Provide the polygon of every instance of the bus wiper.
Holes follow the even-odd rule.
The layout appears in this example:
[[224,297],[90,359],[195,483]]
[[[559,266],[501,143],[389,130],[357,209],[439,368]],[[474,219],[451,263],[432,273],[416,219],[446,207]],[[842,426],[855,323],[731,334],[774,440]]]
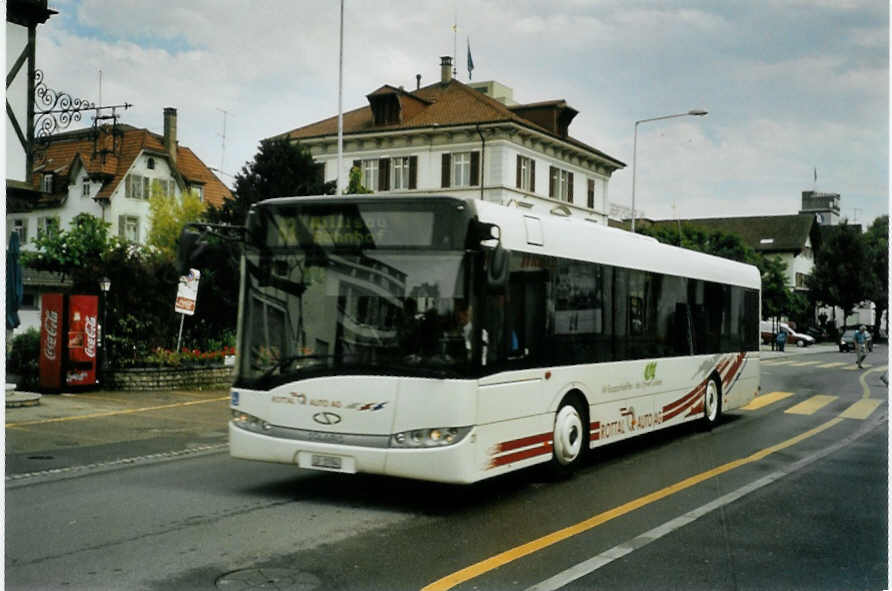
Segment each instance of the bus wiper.
[[318,355],[306,355],[298,354],[286,357],[277,361],[273,366],[268,369],[261,375],[261,380],[270,377],[276,370],[280,371],[289,365],[296,362],[307,359],[318,360],[330,359],[336,356],[332,354]]

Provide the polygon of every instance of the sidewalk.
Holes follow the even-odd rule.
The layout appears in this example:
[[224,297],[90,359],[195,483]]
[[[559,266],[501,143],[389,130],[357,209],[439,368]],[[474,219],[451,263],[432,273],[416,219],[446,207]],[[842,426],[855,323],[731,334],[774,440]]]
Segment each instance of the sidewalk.
[[6,477],[8,483],[11,476],[69,469],[73,466],[93,466],[119,462],[130,462],[153,455],[225,448],[228,433],[229,405],[228,389],[202,391],[134,392],[96,391],[73,394],[45,394],[40,397],[39,405],[6,407]]

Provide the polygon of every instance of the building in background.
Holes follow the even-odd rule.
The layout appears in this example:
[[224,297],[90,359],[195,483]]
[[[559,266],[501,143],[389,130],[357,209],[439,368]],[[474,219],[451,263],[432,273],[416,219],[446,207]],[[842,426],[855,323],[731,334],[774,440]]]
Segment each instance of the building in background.
[[606,225],[608,217],[608,185],[611,175],[625,163],[569,135],[569,125],[578,112],[562,99],[526,104],[515,103],[512,89],[493,80],[466,85],[452,78],[452,58],[442,57],[440,81],[422,88],[419,74],[415,91],[384,85],[367,95],[369,105],[343,114],[343,170],[337,171],[338,116],[306,125],[280,135],[307,147],[315,160],[324,166],[324,179],[346,178],[351,167],[359,167],[363,185],[375,192],[433,193],[469,197],[564,215],[573,215]]
[[[136,243],[145,243],[149,232],[149,198],[155,191],[178,197],[193,191],[208,205],[218,207],[232,196],[231,192],[192,151],[177,142],[177,110],[167,107],[163,114],[163,135],[124,124],[98,126],[57,134],[43,139],[40,157],[35,162],[27,188],[16,199],[8,199],[6,217],[7,226],[6,239],[13,232],[18,233],[23,250],[33,249],[31,242],[42,231],[50,231],[54,228],[68,229],[71,221],[80,213],[88,213],[109,223],[111,234]],[[18,332],[39,324],[39,294],[44,291],[64,289],[67,285],[57,276],[26,269],[24,274],[25,294]]]

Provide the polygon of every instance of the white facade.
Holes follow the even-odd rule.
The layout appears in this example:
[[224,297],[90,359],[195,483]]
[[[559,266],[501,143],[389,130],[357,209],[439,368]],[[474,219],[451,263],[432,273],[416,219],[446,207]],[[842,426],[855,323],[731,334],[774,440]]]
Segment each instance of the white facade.
[[[12,231],[19,231],[22,250],[35,250],[33,241],[50,218],[56,218],[60,229],[69,230],[73,219],[81,213],[87,213],[110,223],[109,234],[142,244],[147,241],[150,228],[148,196],[143,190],[147,184],[140,179],[149,179],[148,186],[160,187],[163,182],[179,198],[181,194],[165,155],[143,151],[134,160],[127,173],[131,178],[131,185],[139,178],[142,193],[137,193],[132,189],[129,197],[127,175],[123,178],[108,199],[97,202],[94,198],[101,188],[100,182],[90,180],[85,169],[78,164],[73,165],[66,196],[58,207],[38,209],[28,212],[8,214],[6,240]],[[25,301],[19,312],[21,324],[14,332],[18,334],[27,331],[30,327],[39,328],[40,320],[39,302],[41,287],[25,285]]]
[[[90,180],[86,171],[82,166],[75,164],[72,169],[66,197],[62,201],[60,206],[7,215],[7,240],[12,231],[21,227],[20,237],[23,250],[35,250],[31,241],[37,237],[39,229],[43,228],[47,218],[56,218],[62,230],[68,230],[73,219],[81,213],[87,213],[110,223],[109,233],[139,243],[145,243],[150,227],[148,197],[144,191],[145,184],[140,180],[142,197],[127,196],[127,180],[126,175],[112,193],[107,201],[109,205],[104,207],[94,198],[101,188],[100,182]],[[158,186],[155,181],[167,183],[177,197],[181,194],[165,156],[143,151],[135,159],[127,173],[132,178],[149,179],[149,187]]]
[[[344,138],[342,178],[347,178],[355,160],[417,156],[417,181],[415,189],[391,189],[387,192],[424,193],[472,197],[499,204],[518,203],[521,207],[548,212],[557,206],[566,206],[569,215],[607,224],[608,210],[608,184],[614,165],[598,161],[596,156],[571,143],[540,133],[508,124],[494,124],[477,126],[466,126],[440,130],[385,132]],[[442,187],[442,155],[475,152],[480,154],[480,181],[475,185]],[[301,139],[301,144],[309,148],[314,159],[325,165],[325,180],[338,178],[336,137]],[[573,174],[573,203],[557,197],[549,197],[549,172],[551,167]],[[535,161],[535,186],[533,191],[517,187],[517,156]],[[589,207],[589,180],[593,184],[592,207]]]

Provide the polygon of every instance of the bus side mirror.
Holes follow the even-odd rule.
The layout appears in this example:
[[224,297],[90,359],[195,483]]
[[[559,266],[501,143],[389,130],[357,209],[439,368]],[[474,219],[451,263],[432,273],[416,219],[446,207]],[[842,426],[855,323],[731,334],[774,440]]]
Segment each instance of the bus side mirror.
[[488,253],[486,261],[486,276],[487,286],[492,290],[502,291],[507,286],[509,275],[509,268],[510,252],[502,247],[501,243],[498,243],[495,248]]
[[197,266],[196,263],[208,249],[208,245],[206,241],[202,239],[201,233],[188,227],[184,227],[181,233],[177,248],[176,267],[177,273],[182,276],[187,274],[190,268]]

